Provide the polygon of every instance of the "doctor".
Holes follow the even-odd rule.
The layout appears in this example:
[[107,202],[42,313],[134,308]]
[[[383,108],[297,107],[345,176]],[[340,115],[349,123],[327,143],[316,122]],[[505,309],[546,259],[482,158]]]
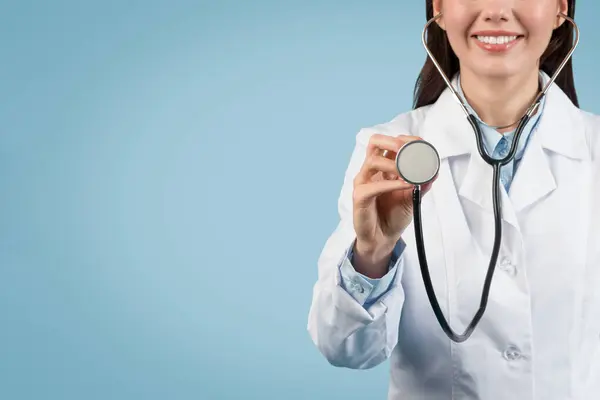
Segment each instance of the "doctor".
[[[522,135],[515,161],[502,169],[503,239],[487,310],[472,336],[464,343],[454,343],[442,331],[428,302],[419,268],[412,224],[412,187],[397,176],[393,157],[403,144],[419,137],[434,144],[442,161],[436,180],[427,189],[422,204],[424,238],[432,280],[442,309],[454,330],[462,333],[477,310],[493,242],[492,169],[478,154],[473,130],[429,59],[420,73],[415,94],[415,109],[379,125],[359,131],[338,201],[340,223],[322,248],[307,326],[316,347],[333,366],[366,370],[390,359],[389,399],[579,400],[600,398],[600,118],[578,109],[571,64],[566,65]],[[442,11],[443,17],[429,27],[430,47],[458,91],[476,114],[484,133],[488,153],[498,159],[508,151],[517,122],[572,45],[572,28],[558,13],[574,16],[575,0],[426,0],[427,19]]]

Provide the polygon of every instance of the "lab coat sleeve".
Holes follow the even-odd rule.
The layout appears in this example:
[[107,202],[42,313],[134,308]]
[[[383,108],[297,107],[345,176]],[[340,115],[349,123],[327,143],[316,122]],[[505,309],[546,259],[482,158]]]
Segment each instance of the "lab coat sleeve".
[[367,369],[377,366],[389,357],[397,343],[400,317],[404,299],[404,292],[400,284],[404,266],[404,257],[401,253],[391,271],[392,275],[388,288],[371,304],[366,302],[359,301],[344,289],[345,283],[342,279],[342,270],[349,269],[348,261],[348,251],[352,246],[356,238],[352,219],[352,204],[353,180],[360,169],[365,157],[369,133],[363,130],[357,136],[357,140],[345,177],[338,203],[339,223],[325,243],[317,262],[318,266],[318,276],[313,288],[312,302],[310,307],[308,319],[308,331],[316,347],[331,364],[335,366],[356,369]]

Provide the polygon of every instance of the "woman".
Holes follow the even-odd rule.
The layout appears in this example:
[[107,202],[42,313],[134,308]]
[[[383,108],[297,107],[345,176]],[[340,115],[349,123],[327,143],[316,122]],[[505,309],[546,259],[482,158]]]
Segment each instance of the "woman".
[[[424,239],[431,276],[442,310],[455,331],[462,333],[477,310],[494,238],[492,202],[492,169],[478,154],[472,128],[429,59],[418,77],[414,109],[380,125],[359,131],[339,200],[340,223],[326,243],[318,262],[319,271],[307,325],[315,345],[332,365],[356,369],[372,368],[390,358],[389,399],[599,399],[600,383],[600,118],[579,110],[570,61],[554,83],[520,138],[515,161],[502,168],[503,238],[486,312],[470,339],[462,343],[453,342],[442,331],[432,311],[425,292],[416,251],[412,221],[412,186],[398,177],[393,159],[402,145],[419,137],[435,145],[442,162],[436,179],[425,190],[422,206]],[[427,32],[430,48],[482,126],[488,154],[498,159],[507,153],[517,122],[571,48],[574,30],[560,13],[574,17],[575,0],[426,0],[427,18],[443,13]]]

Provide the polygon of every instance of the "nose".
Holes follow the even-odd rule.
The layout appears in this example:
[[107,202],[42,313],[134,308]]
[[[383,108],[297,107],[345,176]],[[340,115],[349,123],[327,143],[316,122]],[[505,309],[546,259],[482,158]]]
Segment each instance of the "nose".
[[503,0],[490,0],[485,2],[484,1],[485,6],[481,14],[485,21],[496,23],[504,22],[509,20],[511,13],[511,1]]

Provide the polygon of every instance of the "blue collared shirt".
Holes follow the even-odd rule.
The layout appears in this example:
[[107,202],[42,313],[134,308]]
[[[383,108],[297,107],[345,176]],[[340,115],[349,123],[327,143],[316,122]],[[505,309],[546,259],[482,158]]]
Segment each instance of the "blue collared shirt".
[[[379,279],[371,279],[357,272],[352,264],[354,241],[339,264],[342,287],[357,301],[366,308],[373,304],[389,290],[394,280],[405,244],[401,239],[393,252],[386,275]],[[475,116],[483,134],[485,150],[494,158],[501,158],[508,154],[514,138],[515,130],[502,134],[483,122],[477,114],[468,103],[465,97],[460,84],[460,76],[457,76],[457,92],[467,106],[467,110]],[[528,122],[520,137],[515,158],[508,164],[501,168],[501,183],[508,194],[515,173],[523,156],[532,132],[534,132],[544,108],[545,98],[543,98],[537,112]],[[540,73],[540,80],[543,86],[548,78],[544,73]]]
[[[457,92],[464,102],[468,111],[476,117],[483,134],[484,146],[488,154],[497,159],[501,158],[507,155],[514,140],[515,130],[502,134],[492,127],[484,123],[467,101],[462,90],[460,82],[460,76],[457,77]],[[545,97],[543,97],[537,112],[528,122],[522,133],[517,147],[517,151],[513,160],[508,164],[501,168],[501,182],[508,194],[514,175],[523,156],[529,139],[536,126],[543,111],[545,102]],[[540,72],[540,82],[542,86],[545,82],[546,76]]]

